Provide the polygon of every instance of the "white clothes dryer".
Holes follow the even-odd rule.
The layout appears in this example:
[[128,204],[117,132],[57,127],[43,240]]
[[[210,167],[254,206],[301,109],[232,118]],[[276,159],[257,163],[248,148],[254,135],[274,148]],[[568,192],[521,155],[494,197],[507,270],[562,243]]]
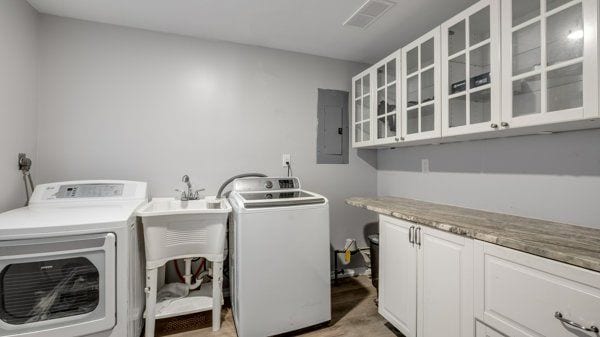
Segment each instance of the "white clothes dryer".
[[61,182],[39,185],[35,188],[29,206],[0,214],[0,336],[37,337],[69,337],[73,336],[116,337],[137,337],[141,334],[144,300],[143,285],[143,248],[135,214],[138,207],[147,202],[147,184],[142,182],[122,181],[98,181]]

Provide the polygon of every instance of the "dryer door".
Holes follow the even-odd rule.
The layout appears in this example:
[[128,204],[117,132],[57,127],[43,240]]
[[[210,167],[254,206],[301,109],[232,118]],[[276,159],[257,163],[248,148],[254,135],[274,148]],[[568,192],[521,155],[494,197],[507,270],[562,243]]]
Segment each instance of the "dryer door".
[[0,242],[0,336],[61,336],[90,334],[111,329],[115,324],[115,265],[115,235],[111,233],[86,235],[63,238],[49,238],[33,240],[19,240]]

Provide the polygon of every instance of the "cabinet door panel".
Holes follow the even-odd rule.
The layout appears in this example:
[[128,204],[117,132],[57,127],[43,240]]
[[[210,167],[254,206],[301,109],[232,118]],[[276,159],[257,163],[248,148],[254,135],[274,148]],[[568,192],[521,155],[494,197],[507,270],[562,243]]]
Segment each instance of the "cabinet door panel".
[[571,327],[559,321],[555,316],[556,312],[560,312],[564,318],[585,326],[600,326],[600,274],[576,267],[498,246],[485,243],[477,245],[476,292],[477,318],[513,337],[570,337],[597,336],[596,334]]
[[453,136],[476,133],[495,131],[495,125],[500,125],[501,104],[501,69],[500,0],[482,0],[446,22],[442,26],[442,46],[443,64],[442,80],[444,89],[442,93],[442,136]]
[[571,121],[598,117],[598,36],[597,32],[598,0],[502,0],[502,83],[502,127],[522,127]]
[[419,259],[418,266],[419,273],[418,284],[420,284],[418,305],[420,337],[434,337],[442,335],[446,337],[466,337],[473,336],[474,327],[473,308],[473,240],[430,228],[421,228],[421,244],[418,248]]
[[417,288],[416,279],[417,260],[415,247],[409,241],[409,230],[413,224],[384,216],[380,216],[380,259],[379,292],[379,313],[407,337],[416,337]]
[[373,107],[374,98],[372,98],[372,88],[375,87],[375,78],[376,76],[374,68],[371,68],[358,75],[353,78],[353,111],[351,115],[352,124],[351,125],[354,131],[352,133],[352,142],[353,148],[358,148],[372,145],[372,125]]
[[376,118],[374,130],[373,145],[380,145],[395,144],[401,141],[398,130],[398,113],[401,94],[400,89],[402,84],[398,80],[400,76],[400,51],[396,51],[376,64],[377,80],[376,96],[374,118]]
[[402,48],[402,85],[406,88],[402,91],[401,118],[402,135],[406,141],[413,141],[439,138],[441,134],[441,108],[440,104],[441,84],[441,76],[440,31],[438,27]]

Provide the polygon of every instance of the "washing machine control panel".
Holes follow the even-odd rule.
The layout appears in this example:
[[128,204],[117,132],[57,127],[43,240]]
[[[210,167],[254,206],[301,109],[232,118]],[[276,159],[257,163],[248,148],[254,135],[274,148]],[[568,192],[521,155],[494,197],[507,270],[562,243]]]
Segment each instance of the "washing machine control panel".
[[298,177],[259,177],[255,178],[253,177],[251,178],[244,178],[235,180],[233,187],[233,190],[240,192],[274,190],[281,190],[300,189],[300,183]]

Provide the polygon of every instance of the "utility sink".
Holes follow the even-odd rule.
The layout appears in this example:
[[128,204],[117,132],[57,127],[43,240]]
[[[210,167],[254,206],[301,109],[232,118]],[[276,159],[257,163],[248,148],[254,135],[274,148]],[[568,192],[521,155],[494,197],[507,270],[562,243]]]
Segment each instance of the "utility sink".
[[214,198],[208,197],[204,199],[183,201],[173,198],[153,198],[148,204],[137,211],[137,215],[143,218],[147,217],[173,215],[180,215],[184,214],[188,215],[193,214],[226,214],[231,212],[231,207],[229,203],[226,199],[222,199],[218,200]]
[[[208,197],[200,200],[181,201],[174,198],[155,198],[137,211],[137,216],[140,217],[143,225],[144,233],[147,269],[161,266],[170,260],[193,257],[205,257],[211,260],[221,260],[224,255],[225,237],[228,214],[233,210],[225,198],[218,200]],[[210,204],[215,204],[215,208],[209,208]]]

